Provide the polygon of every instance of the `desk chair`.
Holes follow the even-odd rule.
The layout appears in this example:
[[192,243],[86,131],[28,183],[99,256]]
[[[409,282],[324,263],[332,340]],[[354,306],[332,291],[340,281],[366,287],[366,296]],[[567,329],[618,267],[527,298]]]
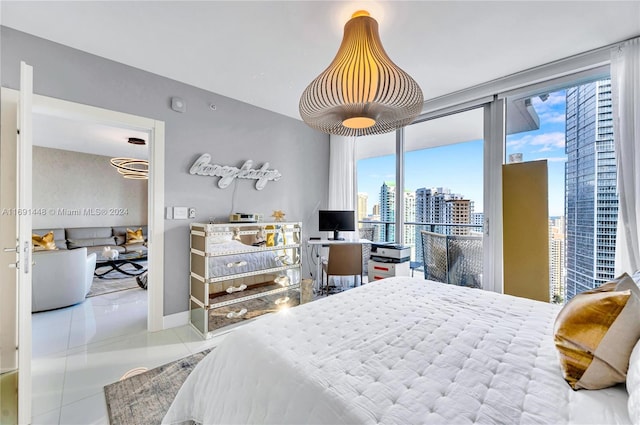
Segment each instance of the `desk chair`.
[[477,288],[482,288],[483,258],[483,243],[482,236],[472,236],[452,235],[447,237],[448,249],[448,282],[456,285]]
[[[329,249],[328,260],[322,264],[322,293],[326,289],[328,295],[329,292],[329,284],[330,276],[354,276],[354,286],[357,286],[357,277],[360,276],[360,282],[362,282],[362,244],[358,243],[341,243],[337,244],[330,244]],[[324,278],[326,275],[326,287],[324,284]]]
[[423,251],[423,258],[424,278],[428,280],[432,280],[445,283],[448,283],[448,264],[447,241],[447,236],[440,234],[421,230],[422,245]]
[[423,245],[424,278],[446,283],[477,288],[482,288],[483,258],[482,254],[483,244],[482,236],[444,235],[422,230],[421,234]]

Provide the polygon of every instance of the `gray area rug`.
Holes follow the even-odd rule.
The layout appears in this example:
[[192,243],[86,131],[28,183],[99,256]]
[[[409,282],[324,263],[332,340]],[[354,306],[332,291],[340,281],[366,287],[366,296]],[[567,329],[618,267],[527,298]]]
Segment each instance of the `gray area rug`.
[[185,380],[199,361],[212,350],[208,349],[203,351],[117,382],[104,387],[110,425],[123,425],[160,424],[175,396]]
[[[109,273],[103,278],[94,277],[90,291],[87,297],[91,297],[99,295],[131,289],[139,287],[135,277],[132,277],[117,271],[114,271]],[[131,265],[123,265],[122,268],[128,271],[136,271]],[[147,266],[147,262],[138,262],[146,268]]]

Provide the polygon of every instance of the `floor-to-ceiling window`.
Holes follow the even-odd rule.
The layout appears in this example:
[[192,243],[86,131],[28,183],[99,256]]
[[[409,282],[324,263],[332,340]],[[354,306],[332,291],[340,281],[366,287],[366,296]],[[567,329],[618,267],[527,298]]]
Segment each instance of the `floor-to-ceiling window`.
[[395,218],[396,208],[395,204],[396,180],[396,132],[379,135],[359,137],[356,141],[357,175],[357,215],[360,228],[373,229],[371,237],[373,241],[391,242],[395,240]]
[[[609,58],[609,50],[596,50],[587,54],[518,73],[485,85],[426,102],[423,114],[411,125],[396,133],[376,137],[384,138],[385,151],[368,148],[367,137],[357,140],[358,191],[369,201],[367,216],[360,218],[388,228],[394,223],[403,223],[401,230],[378,232],[376,240],[415,244],[412,256],[414,263],[420,260],[420,244],[404,224],[419,223],[427,208],[420,200],[449,189],[463,198],[474,196],[468,190],[455,188],[449,183],[436,183],[428,173],[447,163],[436,156],[440,152],[476,140],[483,140],[483,159],[482,176],[474,180],[481,183],[485,193],[473,200],[474,228],[483,233],[484,283],[497,292],[503,291],[503,248],[501,166],[511,161],[547,160],[549,173],[549,227],[549,251],[550,275],[549,300],[561,303],[582,290],[598,286],[613,276],[618,201],[615,188],[616,172],[612,130],[611,89],[606,62]],[[460,138],[453,142],[416,147],[411,145],[412,134],[422,126],[427,127],[451,116],[473,111],[482,111],[483,117],[477,121],[485,127],[477,138]],[[375,203],[379,205],[381,192],[389,194],[392,190],[396,201],[402,199],[397,212],[384,223],[372,208]],[[466,167],[461,173],[450,164],[436,177],[464,175],[472,167]],[[402,187],[401,192],[378,177],[385,174],[390,178],[395,172]],[[455,213],[460,218],[472,210],[470,205],[459,205]],[[446,135],[454,138],[462,126],[454,125],[448,127]],[[451,152],[446,156],[457,156],[453,164],[464,163],[465,155]],[[411,183],[416,174],[426,178],[422,184]],[[434,157],[418,161],[421,150]],[[430,221],[429,228],[435,230],[440,223]],[[397,152],[403,155],[401,159],[392,155]],[[418,174],[410,170],[419,168]],[[443,188],[438,192],[429,189]]]
[[[458,236],[469,236],[473,238],[464,238],[469,242],[474,238],[478,249],[467,253],[466,259],[469,263],[477,264],[476,270],[482,267],[483,185],[483,154],[484,150],[483,133],[483,108],[477,108],[472,110],[456,113],[414,124],[405,129],[405,150],[404,169],[405,191],[405,228],[403,244],[412,247],[412,261],[424,265],[422,230],[445,236],[445,243],[452,244]],[[428,259],[431,264],[435,264],[434,260]]]
[[605,77],[586,82],[582,81],[549,91],[537,91],[535,95],[519,96],[508,100],[507,116],[518,117],[523,109],[529,111],[533,118],[533,129],[508,136],[506,146],[507,161],[547,160],[549,173],[549,289],[551,302],[562,303],[582,291],[594,288],[614,277],[615,245],[618,206],[614,144],[613,140],[610,79]]
[[[405,128],[403,136],[403,188],[397,187],[395,180],[397,168],[396,155],[387,153],[396,150],[397,134],[360,138],[356,143],[358,155],[357,172],[359,207],[364,205],[365,200],[373,200],[366,216],[361,219],[361,225],[376,227],[374,241],[395,242],[411,248],[412,268],[422,271],[423,257],[421,230],[428,230],[453,239],[457,236],[472,236],[477,239],[478,249],[467,256],[467,260],[479,265],[478,282],[481,278],[482,255],[483,197],[483,136],[484,122],[483,107],[418,122]],[[398,214],[402,214],[402,232],[396,232],[395,224]],[[402,212],[396,207],[399,202],[403,205]],[[377,147],[376,142],[380,143],[385,149]]]

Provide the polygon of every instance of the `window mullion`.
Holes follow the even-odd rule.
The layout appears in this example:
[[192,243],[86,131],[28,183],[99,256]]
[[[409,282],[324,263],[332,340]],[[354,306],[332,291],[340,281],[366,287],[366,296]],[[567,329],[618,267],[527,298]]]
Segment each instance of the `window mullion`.
[[396,186],[395,201],[396,205],[395,212],[395,243],[402,243],[404,240],[404,218],[405,214],[404,191],[405,172],[404,167],[404,143],[405,133],[404,128],[396,129]]

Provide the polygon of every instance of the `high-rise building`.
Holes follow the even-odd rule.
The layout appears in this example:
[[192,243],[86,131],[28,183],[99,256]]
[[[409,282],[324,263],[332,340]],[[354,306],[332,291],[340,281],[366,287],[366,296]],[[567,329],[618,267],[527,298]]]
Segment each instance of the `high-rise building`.
[[608,79],[582,85],[568,89],[566,93],[566,146],[567,160],[565,167],[566,271],[566,295],[568,300],[578,293],[598,286],[614,277],[615,246],[618,208],[618,200],[616,192],[616,170],[612,118],[611,83]]
[[[445,208],[445,222],[453,224],[471,224],[471,215],[473,208],[473,202],[465,199],[454,199],[446,201]],[[468,227],[463,227],[449,226],[447,234],[456,235],[468,235],[471,229]]]
[[[416,200],[415,193],[407,190],[404,191],[404,222],[415,222]],[[411,258],[415,258],[416,239],[415,226],[405,224],[402,244],[411,247]]]
[[[454,199],[462,199],[461,195],[452,194],[449,188],[421,188],[416,190],[416,221],[427,223],[446,223],[446,201]],[[435,226],[433,231],[445,234],[447,226]]]
[[374,204],[372,208],[372,216],[380,216],[380,208],[379,204]]
[[[366,218],[367,216],[367,207],[368,195],[369,194],[360,192],[359,194],[358,192],[357,205],[357,216],[358,222],[360,222]],[[357,227],[362,227],[361,223]]]
[[481,233],[483,232],[484,220],[484,215],[483,211],[478,213],[472,213],[471,216],[471,223],[477,226],[472,228],[472,231],[477,233]]
[[[470,224],[471,216],[473,212],[473,201],[465,200],[461,194],[452,194],[450,189],[446,188],[421,188],[416,190],[415,209],[415,221],[423,223],[462,224]],[[468,228],[457,228],[454,226],[440,226],[436,225],[432,227],[426,226],[416,226],[414,230],[416,250],[415,251],[420,262],[422,253],[422,243],[420,230],[431,230],[437,233],[446,234],[469,234],[467,233],[457,233],[462,229],[463,232],[468,232]]]
[[[394,183],[384,182],[380,190],[380,220],[388,223],[386,239],[383,234],[379,240],[388,241],[395,241],[395,225],[390,223],[395,222],[395,198],[396,188]],[[415,221],[415,194],[405,190],[403,196],[405,206],[403,218],[405,222],[411,222]],[[405,225],[403,240],[397,242],[413,247],[415,247],[415,235],[412,225]]]
[[384,182],[380,190],[379,202],[380,210],[380,221],[388,223],[380,228],[381,234],[379,235],[377,240],[386,241],[395,241],[395,225],[391,224],[395,222],[395,183],[389,182]]
[[549,218],[549,263],[550,301],[556,303],[563,303],[566,297],[565,288],[566,271],[565,264],[565,236],[564,231],[565,225],[565,221],[564,217]]

